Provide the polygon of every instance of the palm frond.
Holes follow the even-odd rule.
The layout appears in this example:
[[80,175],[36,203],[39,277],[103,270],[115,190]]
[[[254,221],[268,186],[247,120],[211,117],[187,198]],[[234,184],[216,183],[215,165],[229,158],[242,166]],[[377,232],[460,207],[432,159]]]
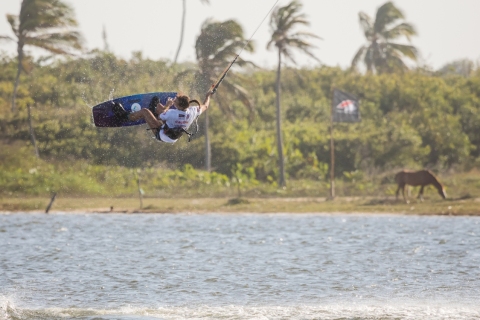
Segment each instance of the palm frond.
[[357,52],[352,60],[351,64],[351,68],[354,69],[356,69],[360,61],[361,60],[363,59],[367,50],[367,48],[366,46],[362,46]]
[[300,13],[302,6],[300,2],[294,0],[285,6],[276,8],[271,15],[270,25],[272,30],[272,36],[267,45],[267,49],[271,49],[272,45],[274,45],[279,49],[281,54],[285,56],[288,60],[296,64],[291,48],[296,48],[318,61],[320,60],[310,51],[316,47],[304,40],[307,38],[314,38],[319,39],[321,38],[312,33],[303,31],[294,32],[294,28],[300,25],[308,25],[310,24],[305,15],[306,14]]
[[281,54],[295,65],[297,64],[296,59],[295,61],[293,53],[290,49],[290,48],[285,46],[284,48],[281,48]]
[[286,30],[290,30],[297,26],[302,25],[306,26],[310,26],[310,22],[304,17],[297,16],[285,22],[284,29]]
[[46,50],[55,54],[71,54],[69,51],[55,44],[51,44],[46,42],[42,42],[32,41],[32,42],[28,44],[36,47],[39,48]]
[[77,32],[59,32],[57,33],[44,33],[39,35],[35,37],[28,37],[30,36],[24,38],[25,44],[35,46],[49,51],[54,53],[61,54],[71,54],[70,49],[81,49],[82,45],[82,40],[80,34]]
[[272,37],[267,44],[266,48],[269,50],[271,49],[272,45],[274,46],[276,42],[274,38]]
[[352,61],[352,68],[355,68],[362,59],[365,64],[368,72],[392,72],[392,70],[405,70],[406,64],[398,62],[406,57],[416,61],[418,57],[418,52],[415,47],[407,45],[402,45],[390,42],[390,40],[405,36],[409,41],[411,36],[417,35],[415,28],[411,24],[404,22],[393,25],[398,19],[405,19],[402,11],[396,7],[392,2],[388,2],[378,8],[374,23],[368,15],[362,12],[359,13],[360,24],[368,41],[368,44],[360,48],[355,55]]
[[290,47],[299,49],[301,51],[317,61],[320,62],[320,61],[311,51],[312,48],[316,48],[314,46],[307,42],[298,38],[291,38],[286,41],[287,46]]
[[388,30],[383,31],[382,34],[383,38],[387,40],[391,39],[395,39],[399,37],[404,36],[410,41],[411,36],[417,35],[417,33],[413,25],[412,25],[408,23],[402,23]]
[[256,68],[260,68],[259,66],[252,61],[241,59],[243,58],[239,57],[236,62],[235,64],[239,66],[239,67],[243,67],[248,65],[249,66]]
[[388,25],[394,22],[399,19],[404,19],[404,15],[393,3],[389,1],[381,6],[377,11],[374,25],[374,29],[375,33],[382,33],[386,29]]
[[16,40],[8,36],[0,35],[0,40],[5,40],[14,41]]
[[22,34],[25,34],[34,31],[40,31],[44,29],[57,28],[63,28],[76,27],[77,23],[73,16],[73,9],[68,5],[62,1],[40,0],[23,0],[22,3],[19,17],[20,21],[19,29]]
[[290,2],[287,6],[279,8],[279,12],[278,19],[279,25],[277,25],[283,29],[288,29],[288,22],[295,19],[293,15],[299,15],[299,13],[298,13],[302,7],[301,3],[297,2],[299,1],[293,0],[295,1]]
[[19,33],[18,29],[19,21],[18,16],[13,15],[9,14],[7,14],[7,20],[10,25],[13,32],[17,37],[19,37]]
[[413,61],[417,61],[419,54],[417,48],[413,46],[393,43],[388,43],[387,45],[387,49],[389,52],[392,51],[400,52],[401,54],[402,55],[407,57],[413,60]]
[[[213,55],[209,57],[208,56],[208,60],[219,61],[232,60],[237,54],[243,46],[245,41],[241,40],[234,40],[231,42],[226,44],[226,46],[222,48],[219,48],[217,52]],[[246,51],[252,51],[252,49],[245,48],[248,50]]]
[[244,106],[248,109],[250,115],[253,116],[254,112],[253,105],[253,103],[251,99],[247,90],[241,86],[237,84],[230,81],[225,82],[226,89],[227,88],[226,92],[229,92],[234,94],[236,98],[240,100]]
[[[299,39],[306,38],[312,38],[316,39],[323,40],[322,38],[315,34],[310,32],[302,31],[297,32],[290,35],[292,36],[290,37]],[[312,45],[310,46],[314,47],[316,46]]]
[[369,40],[371,40],[372,39],[374,34],[373,23],[370,17],[366,13],[360,12],[359,13],[359,19],[360,25],[364,32],[365,37]]
[[[224,22],[218,22],[211,20],[207,20],[202,26],[201,32],[196,41],[196,52],[197,60],[209,60],[214,59],[216,54],[223,51],[223,55],[231,54],[233,57],[239,49],[245,47],[245,39],[243,35],[243,30],[237,22],[233,20],[228,20]],[[255,50],[252,43],[248,43],[245,49],[249,51]]]

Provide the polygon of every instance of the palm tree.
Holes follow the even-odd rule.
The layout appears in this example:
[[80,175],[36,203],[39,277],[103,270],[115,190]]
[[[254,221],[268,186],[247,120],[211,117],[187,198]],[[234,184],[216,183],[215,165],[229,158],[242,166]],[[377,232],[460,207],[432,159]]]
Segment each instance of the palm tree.
[[[198,67],[194,75],[195,91],[201,94],[207,92],[211,85],[215,83],[224,70],[235,58],[242,48],[250,52],[254,50],[252,43],[245,44],[245,39],[242,27],[235,20],[228,20],[223,22],[219,22],[208,19],[202,24],[201,32],[196,41],[196,55],[198,63]],[[235,113],[230,107],[229,99],[233,96],[239,99],[249,110],[251,115],[253,111],[252,104],[246,90],[237,83],[234,70],[230,70],[227,76],[214,96],[218,106],[226,116],[231,116]],[[207,111],[205,117],[205,135],[206,157],[205,162],[206,170],[210,172],[211,166],[211,162],[210,141],[208,133],[209,119]],[[253,63],[238,57],[236,65],[242,66]]]
[[310,50],[315,47],[305,39],[312,38],[320,39],[319,37],[309,32],[293,31],[298,25],[309,26],[310,23],[306,20],[306,15],[300,12],[302,5],[299,1],[295,0],[283,7],[276,7],[272,13],[270,21],[270,26],[272,30],[272,37],[267,46],[267,50],[274,46],[278,49],[278,60],[276,81],[275,85],[276,97],[276,119],[277,141],[277,148],[279,160],[279,186],[286,187],[284,156],[281,123],[281,108],[280,104],[281,90],[280,91],[282,56],[283,56],[295,64],[292,49],[297,49],[318,61],[318,60]]
[[359,18],[360,24],[368,41],[368,43],[360,48],[352,60],[352,68],[356,68],[361,59],[365,64],[368,72],[377,72],[381,73],[388,72],[403,71],[408,69],[403,60],[405,57],[410,59],[416,61],[418,57],[418,50],[413,46],[390,42],[404,36],[410,41],[410,37],[417,34],[415,29],[411,24],[404,22],[398,23],[398,20],[404,19],[403,13],[390,1],[379,7],[374,21],[366,14],[362,12],[359,13]]
[[77,22],[73,16],[73,9],[66,4],[59,0],[23,0],[21,5],[20,16],[8,14],[7,19],[11,27],[16,39],[6,36],[1,36],[0,38],[15,41],[17,44],[17,54],[18,64],[12,99],[12,111],[15,111],[15,103],[20,74],[23,69],[24,50],[24,46],[28,45],[43,49],[55,54],[69,54],[70,49],[81,49],[81,38],[79,33],[69,28],[77,26]]
[[[174,64],[176,64],[178,59],[179,54],[183,43],[184,33],[186,18],[186,0],[182,0],[182,5],[183,3],[182,9],[183,7],[182,14],[181,30],[180,41],[177,50],[174,60]],[[199,0],[203,3],[209,4],[209,0]]]

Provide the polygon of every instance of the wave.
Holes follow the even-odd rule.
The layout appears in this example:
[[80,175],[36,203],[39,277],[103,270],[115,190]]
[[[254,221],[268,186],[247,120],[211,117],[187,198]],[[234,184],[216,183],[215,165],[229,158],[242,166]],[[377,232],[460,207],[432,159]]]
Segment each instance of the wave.
[[332,319],[386,319],[475,319],[480,319],[480,307],[471,305],[455,305],[416,303],[389,303],[385,304],[379,303],[335,303],[322,305],[266,306],[242,306],[238,305],[216,306],[199,305],[195,306],[172,306],[151,308],[143,307],[124,306],[112,309],[78,308],[45,308],[36,309],[20,308],[7,299],[0,299],[0,318],[9,320],[26,319],[80,319],[84,320],[117,319],[121,320],[136,319],[224,319],[324,319],[328,320]]

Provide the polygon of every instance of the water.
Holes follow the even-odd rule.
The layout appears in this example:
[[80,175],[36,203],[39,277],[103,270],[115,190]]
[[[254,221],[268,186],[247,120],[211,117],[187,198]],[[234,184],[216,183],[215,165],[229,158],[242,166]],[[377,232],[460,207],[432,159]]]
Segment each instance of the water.
[[357,215],[253,214],[232,215],[108,214],[19,214],[0,214],[0,319],[285,319],[480,319],[480,219],[473,217],[440,217]]

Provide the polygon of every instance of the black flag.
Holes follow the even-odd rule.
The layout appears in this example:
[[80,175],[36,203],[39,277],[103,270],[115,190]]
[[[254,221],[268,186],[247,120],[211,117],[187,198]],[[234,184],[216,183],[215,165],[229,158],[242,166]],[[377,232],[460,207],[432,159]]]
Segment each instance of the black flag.
[[360,106],[358,98],[350,94],[344,92],[334,88],[333,97],[332,110],[334,122],[360,122],[360,117],[359,106]]

